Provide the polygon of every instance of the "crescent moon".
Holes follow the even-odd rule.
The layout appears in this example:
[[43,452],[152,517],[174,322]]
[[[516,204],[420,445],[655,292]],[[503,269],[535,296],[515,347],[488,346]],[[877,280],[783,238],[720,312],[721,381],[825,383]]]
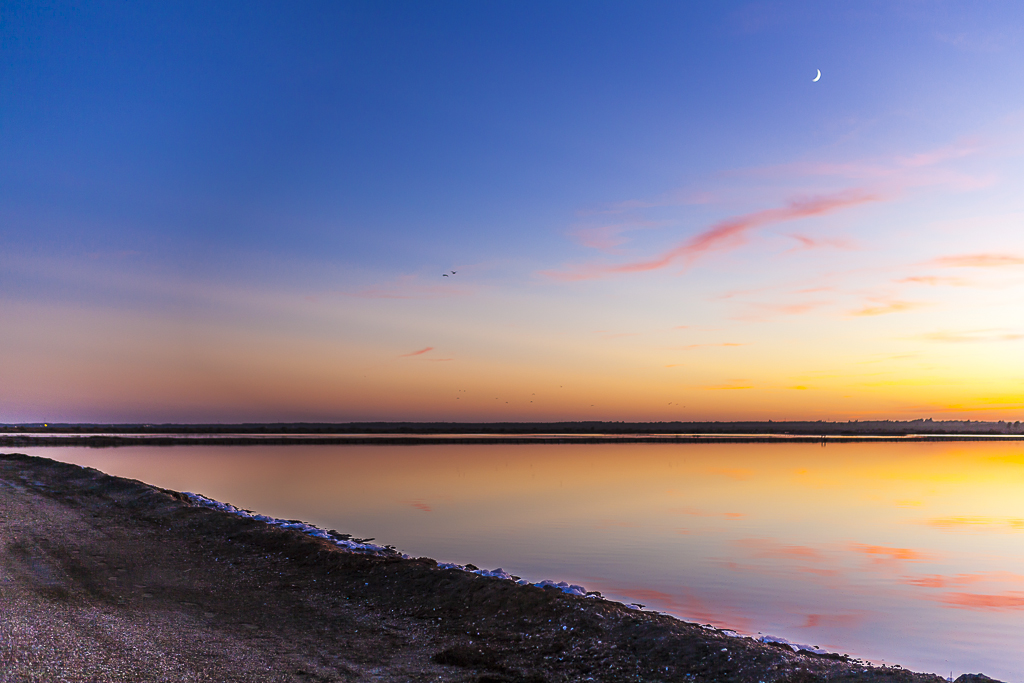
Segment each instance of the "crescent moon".
[[812,82],[818,82],[821,76],[820,68],[819,70],[818,68],[816,77],[813,80],[812,78]]

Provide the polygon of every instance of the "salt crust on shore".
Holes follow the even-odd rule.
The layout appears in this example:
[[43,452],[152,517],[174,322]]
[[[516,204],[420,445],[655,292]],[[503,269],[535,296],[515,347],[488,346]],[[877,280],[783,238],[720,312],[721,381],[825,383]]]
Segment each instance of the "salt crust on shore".
[[[206,496],[190,492],[182,492],[186,497],[195,504],[248,518],[281,528],[295,530],[312,537],[325,540],[354,553],[400,557],[404,559],[411,559],[409,555],[399,552],[394,546],[373,544],[352,539],[350,535],[331,530],[325,530],[311,524],[297,520],[285,520],[260,514],[212,499]],[[471,565],[461,565],[453,563],[438,563],[438,569],[455,569],[472,573],[482,576],[514,581],[520,585],[532,585],[542,588],[551,587],[556,588],[567,594],[583,597],[601,597],[599,592],[587,592],[583,586],[548,580],[533,583],[505,571],[501,568],[490,570],[476,568]]]
[[[312,537],[326,540],[352,553],[399,557],[410,560],[409,555],[400,552],[394,546],[373,544],[352,539],[350,535],[331,530],[326,530],[299,520],[285,520],[264,515],[215,500],[201,494],[183,491],[184,496],[197,505],[241,516],[281,528],[295,530]],[[583,586],[560,581],[545,580],[533,583],[498,568],[493,570],[479,569],[471,565],[461,565],[453,563],[437,563],[439,569],[455,569],[483,576],[513,581],[520,585],[531,585],[541,588],[552,588],[560,590],[564,593],[581,597],[599,598],[604,597],[597,591],[588,592]],[[805,651],[820,655],[829,654],[826,650],[811,645],[794,643],[782,637],[760,634],[752,639],[759,642],[789,646],[795,652]],[[747,638],[732,629],[718,629],[708,624],[706,627],[732,637]],[[634,602],[625,607],[640,610],[644,607]]]

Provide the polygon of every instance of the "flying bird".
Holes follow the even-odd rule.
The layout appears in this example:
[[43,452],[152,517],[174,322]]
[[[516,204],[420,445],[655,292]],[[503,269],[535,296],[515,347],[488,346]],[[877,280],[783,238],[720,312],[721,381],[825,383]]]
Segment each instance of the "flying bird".
[[441,274],[445,277],[449,277],[450,276],[446,273]]
[[451,271],[452,274],[456,274],[456,271],[452,270],[454,271]]

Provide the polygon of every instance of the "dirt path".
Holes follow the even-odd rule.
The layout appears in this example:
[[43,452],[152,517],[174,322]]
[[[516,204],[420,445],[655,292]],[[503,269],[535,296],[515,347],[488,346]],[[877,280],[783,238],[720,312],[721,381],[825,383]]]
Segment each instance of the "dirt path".
[[22,455],[0,455],[0,681],[453,681],[478,683],[564,681],[814,682],[818,681],[937,682],[942,678],[805,655],[712,631],[660,615],[633,611],[613,602],[579,597],[454,570],[440,570],[431,559],[409,560],[344,552],[325,541],[189,503],[182,495],[79,467]]

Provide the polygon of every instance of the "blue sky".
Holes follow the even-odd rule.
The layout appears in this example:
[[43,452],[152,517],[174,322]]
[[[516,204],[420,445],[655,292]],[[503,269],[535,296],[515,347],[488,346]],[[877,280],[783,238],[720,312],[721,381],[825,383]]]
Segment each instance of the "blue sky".
[[[491,3],[199,3],[150,6],[98,3],[5,3],[0,14],[0,303],[21,331],[8,339],[6,379],[19,389],[5,419],[227,418],[503,418],[483,408],[436,409],[463,377],[481,379],[488,395],[524,373],[547,376],[570,357],[591,359],[574,374],[597,383],[587,392],[616,392],[642,367],[673,365],[652,359],[670,342],[610,350],[591,337],[691,327],[718,331],[680,345],[740,344],[764,348],[749,364],[795,366],[783,332],[733,306],[738,290],[768,291],[786,326],[823,347],[859,311],[886,311],[884,326],[858,332],[874,339],[979,334],[1012,360],[1020,323],[1005,317],[1019,299],[1021,140],[1022,9],[1015,3]],[[261,351],[194,414],[180,407],[208,389],[155,379],[129,408],[94,400],[100,375],[105,396],[134,391],[110,380],[101,331],[120,324],[123,359],[138,354],[136,373],[165,377],[196,371],[195,342],[144,330],[151,324],[174,333],[202,324],[217,339],[200,344],[230,357],[239,344],[255,344]],[[317,394],[321,385],[281,361],[288,356],[316,356],[336,383],[361,374],[380,387],[415,385],[423,390],[399,406],[382,396],[372,409],[324,397],[319,408],[284,398],[253,406],[238,386],[289,387],[288,395]],[[438,378],[395,365],[395,358],[426,347],[479,364]],[[732,382],[732,360],[700,360],[701,378],[665,380],[675,393]],[[836,405],[829,416],[930,409],[916,396]],[[75,368],[82,380],[64,394],[21,384],[53,364]],[[879,283],[916,277],[949,286],[926,305]],[[998,274],[998,283],[973,281],[967,299],[950,274],[909,272],[920,264]],[[801,280],[833,291],[831,318],[791,294]],[[692,252],[695,237],[737,218],[745,226],[729,238]],[[774,400],[763,398],[693,414],[746,418]],[[649,263],[677,247],[686,252],[664,272],[621,271],[623,265]],[[75,342],[67,321],[69,311],[107,322]],[[551,418],[588,416],[584,403],[552,403]],[[833,395],[791,406],[796,418],[839,400]],[[454,328],[462,334],[459,355],[437,340]],[[784,209],[809,200],[825,203],[818,214]],[[914,307],[935,311],[933,319],[897,320]],[[148,333],[170,344],[147,361]],[[634,389],[660,396],[665,387],[652,377]],[[957,267],[936,258],[997,256]],[[954,330],[959,308],[981,318]],[[309,347],[337,343],[339,361]],[[613,419],[625,408],[612,400],[600,418]],[[977,359],[957,357],[965,379]],[[65,343],[36,343],[46,329]],[[865,275],[880,266],[908,272]],[[701,373],[718,366],[721,383]]]

